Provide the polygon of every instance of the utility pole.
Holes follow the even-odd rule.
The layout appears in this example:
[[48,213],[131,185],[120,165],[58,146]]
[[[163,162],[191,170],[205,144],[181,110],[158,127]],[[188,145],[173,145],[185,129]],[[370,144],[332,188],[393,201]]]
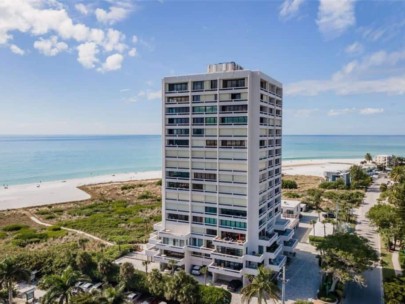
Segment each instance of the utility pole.
[[285,286],[286,282],[285,273],[285,264],[282,269],[283,273],[282,274],[282,304],[285,304]]

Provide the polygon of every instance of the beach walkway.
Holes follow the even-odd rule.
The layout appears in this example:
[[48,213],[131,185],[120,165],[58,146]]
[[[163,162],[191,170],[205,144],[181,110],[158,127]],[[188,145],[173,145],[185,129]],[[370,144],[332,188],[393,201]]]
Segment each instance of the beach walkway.
[[[61,229],[78,234],[90,239],[92,239],[98,241],[107,246],[111,246],[115,245],[114,243],[110,242],[107,241],[88,233],[78,230],[65,227],[61,227]],[[26,215],[34,222],[38,224],[43,226],[48,227],[52,226],[51,224],[43,222],[28,212],[26,212]]]
[[392,254],[392,261],[394,270],[396,275],[402,275],[402,269],[399,260],[399,255],[398,251],[394,251]]

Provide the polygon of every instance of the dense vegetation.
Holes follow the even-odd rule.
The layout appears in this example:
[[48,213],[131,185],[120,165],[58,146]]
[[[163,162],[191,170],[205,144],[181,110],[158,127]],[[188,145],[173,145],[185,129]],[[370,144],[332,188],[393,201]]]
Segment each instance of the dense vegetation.
[[293,180],[282,179],[282,189],[297,189],[298,187],[297,182]]

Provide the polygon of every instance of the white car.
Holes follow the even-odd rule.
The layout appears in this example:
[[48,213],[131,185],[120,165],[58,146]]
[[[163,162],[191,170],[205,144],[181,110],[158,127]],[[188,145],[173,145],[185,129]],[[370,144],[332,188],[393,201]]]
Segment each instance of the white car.
[[191,270],[191,274],[198,276],[201,275],[200,268],[201,270],[201,266],[195,265],[193,265]]

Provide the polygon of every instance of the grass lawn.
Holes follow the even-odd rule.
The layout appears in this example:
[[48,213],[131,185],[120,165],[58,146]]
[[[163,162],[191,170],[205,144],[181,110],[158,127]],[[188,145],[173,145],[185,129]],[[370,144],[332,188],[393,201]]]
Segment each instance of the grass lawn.
[[393,267],[392,260],[392,253],[387,250],[384,245],[386,243],[382,235],[381,240],[381,262],[383,279],[384,283],[387,279],[394,277],[395,277],[395,271]]
[[91,194],[92,198],[89,201],[64,204],[53,207],[52,206],[39,208],[31,211],[38,217],[50,223],[84,231],[109,241],[121,244],[130,244],[145,243],[153,229],[153,224],[161,220],[161,187],[158,180],[149,180],[147,181],[135,181],[123,183],[115,183],[94,185],[82,187],[83,190]]

